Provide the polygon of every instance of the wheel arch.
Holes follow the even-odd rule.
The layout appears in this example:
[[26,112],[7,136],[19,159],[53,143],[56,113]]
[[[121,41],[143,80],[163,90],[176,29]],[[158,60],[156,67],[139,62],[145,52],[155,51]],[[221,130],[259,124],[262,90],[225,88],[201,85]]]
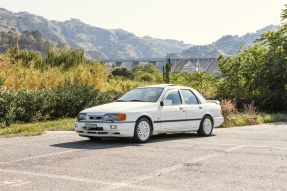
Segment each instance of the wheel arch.
[[[205,116],[207,116],[211,118],[213,127],[214,127],[214,120],[211,114],[208,113],[206,114],[202,117],[202,120],[203,120]],[[202,122],[202,121],[201,121],[201,122]]]
[[148,121],[149,119],[149,121],[151,125],[151,134],[153,134],[154,129],[153,125],[154,127],[152,119],[151,120],[150,116],[146,115],[141,115],[137,120],[138,123],[138,120],[142,118],[146,118]]

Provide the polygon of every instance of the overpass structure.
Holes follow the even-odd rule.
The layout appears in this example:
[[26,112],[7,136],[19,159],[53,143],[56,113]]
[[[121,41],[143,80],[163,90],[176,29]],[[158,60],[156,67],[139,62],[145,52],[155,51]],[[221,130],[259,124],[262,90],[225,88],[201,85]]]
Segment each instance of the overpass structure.
[[[174,72],[181,71],[187,65],[189,65],[193,67],[195,72],[196,71],[200,71],[204,72],[211,73],[214,71],[218,64],[216,58],[207,58],[209,57],[204,58],[184,57],[177,57],[175,58],[170,58],[172,63],[172,67],[171,71]],[[146,63],[151,63],[155,65],[155,67],[156,67],[158,63],[163,63],[163,65],[165,65],[167,60],[167,58],[133,58],[123,59],[120,58],[116,59],[99,59],[99,62],[103,64],[107,63],[108,62],[114,62],[116,67],[121,67],[124,62],[127,62],[132,63],[132,68],[133,68],[143,62]]]

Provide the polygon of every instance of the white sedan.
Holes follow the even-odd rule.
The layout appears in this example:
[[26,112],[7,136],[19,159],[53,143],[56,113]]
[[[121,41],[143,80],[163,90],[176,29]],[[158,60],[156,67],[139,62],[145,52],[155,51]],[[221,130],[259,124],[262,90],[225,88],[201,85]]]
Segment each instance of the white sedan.
[[197,90],[187,87],[179,86],[175,86],[171,84],[161,84],[136,88],[130,91],[114,102],[94,107],[81,111],[78,116],[77,121],[74,125],[76,131],[80,136],[87,137],[91,139],[95,139],[107,137],[129,137],[138,142],[147,142],[151,136],[164,133],[186,132],[197,131],[198,135],[203,136],[207,136],[211,135],[213,128],[219,126],[223,123],[224,119],[221,113],[221,108],[218,101],[212,100],[206,100]]

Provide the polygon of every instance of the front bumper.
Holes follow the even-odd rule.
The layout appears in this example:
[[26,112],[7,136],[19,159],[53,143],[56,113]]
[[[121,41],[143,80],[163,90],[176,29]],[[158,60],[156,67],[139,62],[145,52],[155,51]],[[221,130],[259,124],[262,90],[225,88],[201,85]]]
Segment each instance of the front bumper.
[[90,137],[103,137],[101,138],[110,137],[132,137],[134,136],[134,132],[135,122],[75,122],[74,125],[75,130],[78,134],[79,136]]

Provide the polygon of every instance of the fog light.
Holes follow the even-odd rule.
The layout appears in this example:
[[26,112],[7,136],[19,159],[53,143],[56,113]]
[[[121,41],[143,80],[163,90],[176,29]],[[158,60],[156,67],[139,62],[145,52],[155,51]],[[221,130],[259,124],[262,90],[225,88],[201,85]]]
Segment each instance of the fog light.
[[115,125],[110,125],[110,129],[117,129],[117,126]]
[[73,126],[76,128],[79,126],[77,125]]

